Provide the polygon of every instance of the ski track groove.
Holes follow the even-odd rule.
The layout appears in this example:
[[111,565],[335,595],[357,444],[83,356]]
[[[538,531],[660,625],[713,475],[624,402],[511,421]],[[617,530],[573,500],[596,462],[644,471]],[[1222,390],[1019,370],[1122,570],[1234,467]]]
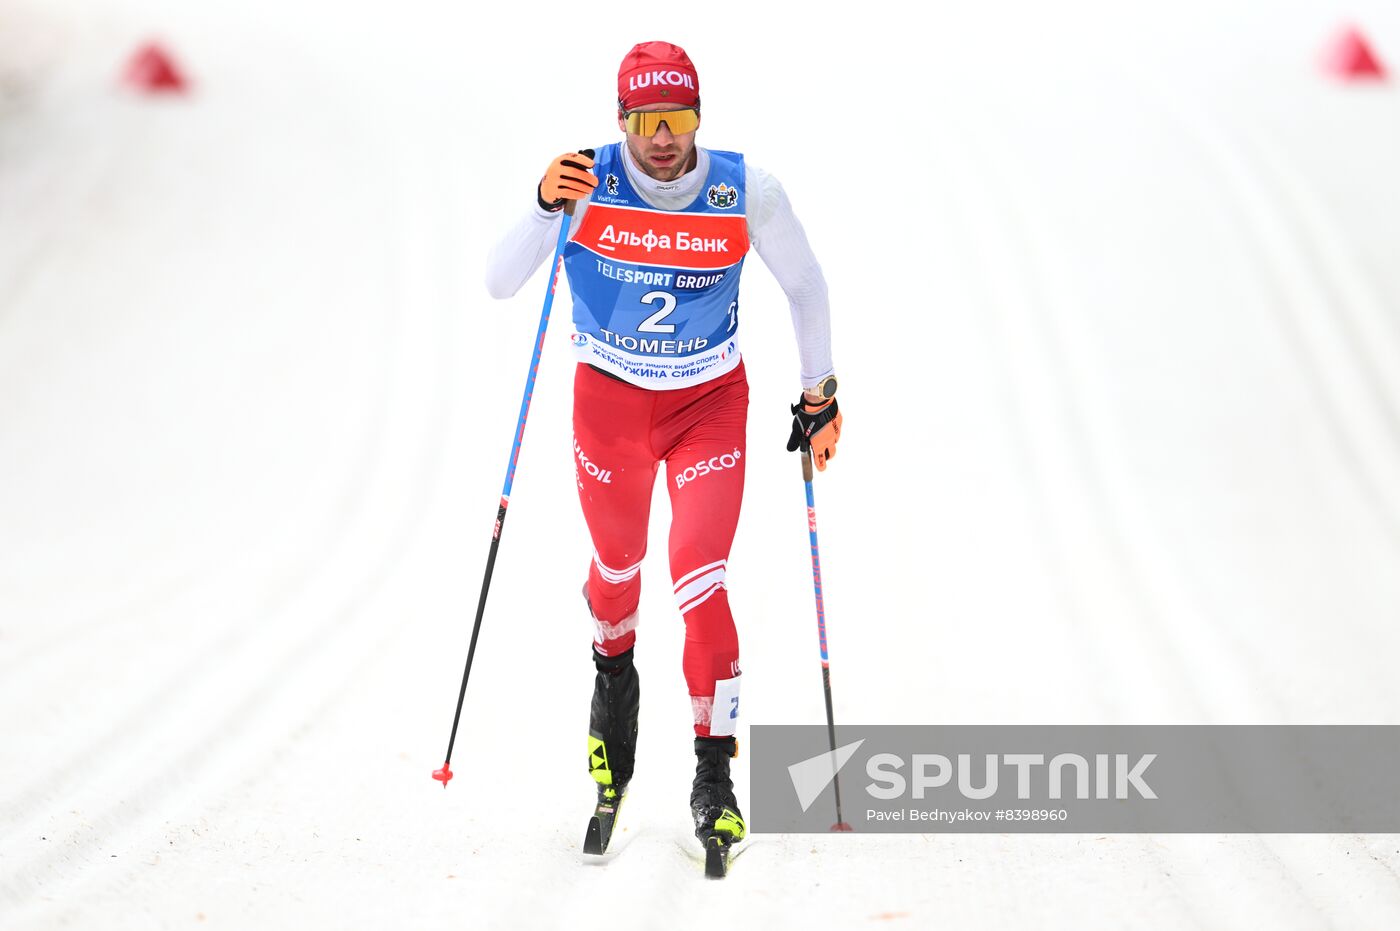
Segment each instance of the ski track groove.
[[[1285,279],[1283,249],[1302,236],[1305,227],[1296,220],[1297,176],[1284,192],[1294,199],[1295,217],[1286,216],[1278,205],[1289,199],[1272,197],[1258,179],[1272,172],[1277,180],[1278,155],[1271,159],[1246,127],[1231,135],[1211,114],[1208,104],[1190,109],[1154,81],[1126,66],[1119,70],[1133,78],[1144,92],[1140,97],[1157,104],[1163,116],[1175,122],[1217,169],[1217,189],[1237,207],[1229,213],[1244,234],[1240,237],[1268,273],[1255,276],[1255,281],[1280,298],[1270,306],[1289,309],[1274,315],[1318,400],[1320,417],[1342,445],[1351,476],[1387,519],[1382,529],[1392,543],[1400,541],[1400,525],[1387,497],[1380,493],[1339,410],[1343,407],[1328,393],[1325,366],[1309,349],[1297,320],[1303,312],[1275,282]],[[1358,355],[1364,353],[1348,321],[1348,310],[1339,293],[1371,294],[1359,274],[1315,258],[1304,264],[1314,277],[1314,290],[1329,296],[1327,313],[1316,315],[1319,321],[1335,321],[1345,334],[1346,347]],[[1322,916],[1336,913],[1322,907],[1325,891],[1318,885],[1323,876],[1277,848],[1291,844],[1298,835],[1243,835],[1286,872],[1295,887],[1310,904],[1318,921],[1333,924]],[[1368,374],[1369,401],[1380,408],[1384,429],[1396,439],[1393,414],[1368,359],[1362,357],[1360,368]],[[1304,842],[1324,843],[1334,849],[1334,856],[1349,855],[1348,845],[1366,845],[1363,835],[1326,835],[1321,838],[1304,835]],[[1329,273],[1348,277],[1348,288],[1340,289],[1327,279]],[[1242,667],[1255,674],[1254,692],[1262,692],[1263,681],[1250,663]],[[1226,628],[1221,618],[1202,629],[1218,634]],[[1284,244],[1271,246],[1274,230],[1283,230]],[[1388,902],[1392,911],[1400,910],[1400,895]],[[1274,705],[1286,719],[1286,706],[1274,697]],[[1397,887],[1394,871],[1385,871],[1393,887]],[[1261,170],[1261,162],[1269,162],[1270,172]],[[1266,205],[1275,205],[1272,218]]]
[[[11,314],[0,313],[0,326],[13,321],[26,305],[23,298],[34,282],[48,271],[56,244],[87,224],[79,222],[80,208],[96,199],[99,191],[118,186],[113,181],[143,159],[153,141],[146,136],[146,125],[140,121],[115,118],[118,112],[132,105],[130,101],[118,99],[104,112],[104,134],[115,129],[123,134],[87,148],[80,164],[71,171],[51,172],[38,200],[62,205],[48,212],[49,223],[26,259],[13,263],[23,277],[11,282],[7,294],[0,290],[0,312],[8,308]],[[127,595],[120,607],[92,611],[84,618],[50,630],[9,654],[0,656],[0,674],[8,679],[18,670],[35,673],[35,660],[46,659],[61,666],[65,659],[61,650],[80,655],[93,651],[92,632],[119,640],[126,632],[115,628],[114,621],[166,603],[195,586],[211,566],[227,566],[229,553],[245,553],[254,549],[252,539],[227,541],[219,552],[190,559],[190,565],[172,578],[161,579]],[[332,517],[323,542],[328,544],[337,538],[350,517],[345,511],[357,497],[354,480],[350,482],[342,505]],[[230,635],[198,657],[197,663],[243,636],[242,632],[230,631]],[[268,595],[269,601],[253,614],[261,617],[278,603],[278,595]],[[305,578],[314,574],[314,569],[295,573]],[[323,554],[329,546],[322,546],[316,551]]]
[[[274,662],[264,664],[240,695],[231,696],[199,739],[184,746],[176,759],[154,767],[151,757],[142,762],[158,773],[100,814],[85,816],[76,853],[68,844],[55,843],[52,854],[23,863],[0,883],[11,903],[23,900],[48,883],[57,867],[103,845],[122,832],[138,830],[147,815],[163,812],[163,803],[195,773],[202,773],[208,748],[245,730],[243,724],[277,699],[279,683],[291,680],[308,658],[324,650],[383,585],[411,547],[413,534],[427,513],[432,491],[441,479],[442,454],[449,423],[450,404],[446,361],[452,344],[441,336],[446,325],[441,301],[431,344],[437,348],[416,357],[435,359],[437,378],[430,402],[436,411],[412,497],[372,574],[362,579],[327,614],[304,625],[304,633]],[[160,731],[161,708],[178,705],[178,694],[185,685],[210,674],[196,666],[181,673],[120,722],[105,739],[40,777],[13,807],[28,816],[9,821],[13,836],[23,833],[27,825],[48,815],[44,802],[70,788],[75,781],[100,782],[104,773],[125,768],[123,754],[111,752],[135,733]],[[376,466],[383,461],[388,413],[386,401],[395,374],[388,365],[381,371],[381,390],[366,429],[357,467],[331,527],[299,572],[276,594],[270,595],[247,615],[270,626],[278,621],[278,610],[309,588],[353,535],[354,525],[367,508],[366,492],[372,488]],[[386,300],[380,344],[392,365],[401,328],[393,298]],[[199,662],[215,664],[232,644],[247,639],[249,628],[231,624],[223,637],[202,654]],[[359,665],[332,684],[319,707],[323,709],[354,681],[353,672],[378,657],[377,649],[366,649]],[[403,239],[396,259],[399,296],[406,292],[404,266],[412,260]],[[262,753],[273,757],[284,743],[296,741],[300,725],[287,722],[284,737]],[[431,202],[422,195],[401,199],[402,204]],[[94,873],[73,878],[77,881],[109,879]],[[251,780],[261,779],[264,769],[255,766]],[[439,248],[432,252],[444,264],[448,259]],[[315,711],[303,716],[303,720],[315,720]],[[384,635],[368,646],[379,647]]]
[[[999,307],[1000,299],[991,281],[1010,281],[974,234],[965,237],[969,268],[975,273],[968,276],[974,296],[980,303],[980,312],[973,313],[986,336],[990,359],[997,368],[1000,381],[1011,389],[1001,395],[1001,407],[1005,414],[1009,438],[1015,452],[1014,460],[1021,482],[1023,507],[1036,534],[1037,550],[1046,568],[1062,617],[1080,628],[1085,653],[1092,659],[1084,664],[1089,670],[1116,670],[1084,621],[1084,602],[1067,580],[1072,576],[1053,541],[1057,537],[1042,476],[1034,468],[1037,458],[1029,426],[1030,420],[1013,363],[1007,360],[1007,352],[995,350],[1008,344],[1005,336],[1009,328]],[[976,184],[976,196],[963,197],[963,185],[955,186],[953,190],[960,228],[973,228],[989,197],[985,183],[967,166],[982,160],[970,159],[960,177]],[[1106,695],[1113,689],[1095,689],[1095,700],[1106,720],[1114,719],[1114,710]],[[973,133],[964,125],[957,134],[969,150],[975,148]]]
[[[1269,145],[1247,127],[1240,127],[1241,153],[1246,157],[1252,179],[1271,178],[1273,190],[1266,190],[1260,181],[1260,196],[1279,206],[1290,208],[1290,218],[1279,226],[1292,235],[1291,251],[1303,260],[1297,266],[1306,270],[1326,310],[1311,317],[1317,325],[1331,324],[1336,330],[1329,341],[1339,344],[1360,384],[1359,394],[1373,413],[1369,420],[1379,426],[1391,450],[1391,462],[1369,468],[1368,474],[1393,475],[1400,448],[1400,382],[1393,375],[1400,371],[1400,361],[1379,325],[1370,325],[1371,334],[1363,335],[1362,317],[1378,322],[1389,319],[1365,274],[1347,255],[1344,238],[1327,217],[1318,198],[1310,193],[1301,173],[1289,161],[1283,146]],[[1400,497],[1384,492],[1395,484],[1375,477],[1373,484],[1380,511],[1392,520],[1392,540],[1400,540]],[[1346,418],[1339,417],[1339,430],[1348,430]],[[1348,404],[1335,403],[1337,411],[1353,409]],[[1383,362],[1374,358],[1380,352],[1392,357]],[[1314,358],[1313,365],[1320,370],[1325,367]]]
[[[295,601],[330,564],[338,544],[348,539],[380,455],[387,413],[382,403],[376,403],[366,425],[365,436],[356,459],[357,465],[342,499],[312,555],[247,611],[247,626],[229,622],[220,636],[193,657],[181,663],[181,668],[149,693],[147,698],[116,723],[109,733],[35,778],[31,787],[13,797],[13,811],[32,809],[31,817],[43,816],[38,803],[70,789],[77,780],[96,781],[104,768],[116,765],[122,755],[109,752],[129,741],[133,732],[160,730],[152,722],[161,721],[164,715],[180,707],[177,697],[195,683],[210,676],[238,656],[236,646],[277,622],[279,610]],[[73,652],[84,653],[94,648],[90,640],[74,640],[63,644]],[[113,625],[107,635],[116,641],[125,637],[127,632]],[[387,386],[390,376],[386,369],[382,383]],[[62,654],[52,658],[61,666]]]
[[6,655],[0,657],[0,678],[12,682],[20,670],[33,671],[37,662],[48,660],[56,653],[72,647],[78,636],[103,631],[122,617],[146,614],[192,589],[200,577],[222,561],[209,557],[202,557],[191,561],[191,565],[170,577],[145,586],[119,600],[117,606],[85,612],[86,616],[50,632],[48,636],[35,637]]
[[[1104,457],[1104,445],[1095,442],[1094,420],[1083,403],[1073,399],[1085,396],[1082,389],[1076,389],[1065,338],[1054,325],[1066,308],[1075,306],[1074,299],[1064,300],[1046,291],[1029,241],[1022,236],[1014,219],[1006,219],[1002,226],[1004,242],[1018,243],[1029,259],[1019,266],[1028,271],[1029,284],[1021,300],[1010,302],[1024,309],[1035,307],[1039,297],[1050,296],[1048,303],[1061,309],[1057,313],[1029,314],[1033,321],[1042,322],[1042,334],[1050,338],[1036,341],[1035,345],[1046,350],[1060,407],[1071,427],[1070,434],[1078,441],[1070,444],[1077,453],[1076,462],[1086,487],[1104,489],[1111,494],[1118,483],[1112,479],[1113,468],[1094,463]],[[1155,602],[1133,555],[1133,540],[1144,532],[1144,525],[1133,527],[1123,523],[1126,517],[1122,507],[1095,507],[1099,529],[1108,535],[1109,549],[1137,596],[1138,603],[1157,619],[1148,626],[1165,649],[1161,652],[1202,711],[1207,707],[1187,671],[1188,667],[1161,614],[1151,608]],[[1262,838],[1251,837],[1251,842],[1282,871],[1283,876],[1320,919],[1324,912],[1320,905],[1318,891],[1305,889],[1297,875]],[[1028,229],[1038,225],[1028,208],[1036,202],[1024,184],[1019,187],[1019,197],[988,196],[990,190],[1002,191],[997,184],[982,184],[983,202],[995,203],[1004,217],[1011,217],[1013,201],[1026,212]],[[1260,694],[1258,671],[1244,659],[1238,640],[1228,645],[1228,657],[1235,662],[1238,671],[1248,671],[1255,684],[1250,693]],[[994,147],[983,146],[976,163],[986,171],[995,165],[1008,176],[1006,161]],[[1175,887],[1178,899],[1199,925],[1208,926],[1209,920],[1190,905],[1181,888]],[[1199,631],[1214,632],[1218,637],[1226,628],[1216,622],[1192,625]],[[1043,248],[1053,243],[1053,237],[1041,234],[1035,245]],[[1172,875],[1167,863],[1158,861],[1164,875]],[[1283,710],[1276,696],[1270,696],[1275,711]],[[1046,489],[1045,481],[1035,480],[1033,487]],[[1017,415],[1012,422],[1024,424],[1025,418]],[[1185,594],[1178,582],[1175,586],[1178,596]],[[1195,641],[1191,647],[1198,653],[1202,645]],[[1373,392],[1383,394],[1372,379]],[[1054,259],[1047,259],[1045,266],[1054,267]],[[1193,605],[1193,613],[1202,616],[1198,606]],[[1349,837],[1352,843],[1360,841],[1360,837]],[[1148,853],[1158,860],[1150,846]],[[1330,843],[1343,843],[1335,838]],[[1395,879],[1388,870],[1388,879]]]
[[1277,216],[1268,192],[1251,172],[1259,167],[1248,162],[1248,152],[1243,145],[1232,145],[1228,134],[1202,107],[1188,112],[1181,102],[1157,82],[1139,73],[1134,75],[1146,98],[1156,101],[1161,115],[1175,123],[1215,166],[1223,182],[1218,187],[1237,207],[1228,214],[1241,230],[1240,242],[1248,247],[1257,267],[1268,272],[1254,277],[1273,298],[1268,304],[1274,309],[1279,330],[1296,361],[1322,423],[1332,435],[1336,449],[1348,475],[1391,544],[1400,550],[1400,512],[1383,489],[1387,484],[1374,474],[1352,430],[1321,363],[1310,346],[1304,319],[1314,319],[1319,331],[1326,329],[1325,314],[1308,315],[1306,308],[1299,307],[1294,296],[1277,282],[1290,280],[1296,248],[1286,234],[1275,233]]
[[[1050,314],[1036,314],[1036,309],[1044,304],[1044,290],[1032,261],[1017,261],[1008,254],[999,259],[975,264],[985,276],[989,271],[1005,282],[1020,280],[1015,273],[1022,272],[1027,283],[1003,309],[995,299],[986,302],[992,318],[1006,318],[1013,303],[1031,330],[1051,339],[1032,340],[1050,364],[1052,403],[1058,408],[1074,441],[1066,444],[1076,462],[1078,481],[1096,487],[1094,470],[1087,461],[1087,451],[1092,449],[1073,401],[1073,391],[1060,354],[1056,350],[1058,336],[1051,328]],[[1021,403],[1008,400],[1008,405],[1017,409],[1009,423],[1019,428],[1015,444],[1024,453],[1021,471],[1031,492],[1033,526],[1038,527],[1037,544],[1055,579],[1065,581],[1056,587],[1061,601],[1061,617],[1080,629],[1079,642],[1098,655],[1099,630],[1090,618],[1094,611],[1077,592],[1073,569],[1057,555],[1064,549],[1056,542],[1064,537],[1047,502],[1053,497],[1052,480],[1038,469],[1047,453],[1035,453],[1035,441],[1027,431],[1028,418],[1020,412]],[[996,147],[985,145],[974,130],[965,127],[959,139],[969,156],[967,166],[976,165],[961,176],[975,185],[971,198],[984,207],[992,205],[999,218],[1000,240],[1025,255],[1029,250],[1017,227],[1009,199],[999,195],[991,153]],[[1198,927],[1210,927],[1177,883],[1169,880],[1165,885],[1177,907]],[[1148,837],[1133,839],[1140,852],[1156,869],[1156,876],[1169,877],[1170,871]],[[1007,378],[1011,397],[1024,398],[1028,389],[1013,363],[997,365]],[[1096,688],[1096,703],[1106,710],[1105,720],[1118,720],[1119,714],[1107,697],[1114,689]],[[1091,668],[1097,676],[1111,680],[1119,665],[1102,658]],[[1096,508],[1100,532],[1114,532],[1114,525],[1101,509]],[[1199,713],[1205,709],[1188,678],[1184,681]],[[1120,541],[1115,539],[1115,553],[1122,569],[1126,558]],[[1010,340],[994,337],[991,342],[998,346],[1012,345]],[[1001,328],[1009,332],[1015,325],[1003,319]],[[1002,353],[993,354],[1000,364]]]
[[[1277,196],[1272,202],[1289,208],[1293,219],[1285,225],[1297,243],[1296,250],[1307,259],[1313,278],[1326,295],[1329,313],[1321,318],[1336,323],[1349,354],[1360,364],[1364,383],[1395,450],[1400,453],[1400,325],[1366,271],[1351,256],[1357,251],[1332,217],[1323,197],[1317,194],[1284,145],[1244,122],[1235,127],[1256,177],[1271,179]],[[1388,358],[1380,361],[1373,356],[1382,353]]]
[[[1207,108],[1198,107],[1190,118],[1182,113],[1183,104],[1145,76],[1135,75],[1146,99],[1155,99],[1165,115],[1185,131],[1184,138],[1194,138],[1202,155],[1214,164],[1222,180],[1217,187],[1240,206],[1230,214],[1240,229],[1254,232],[1239,239],[1250,246],[1260,266],[1269,266],[1271,273],[1255,278],[1272,294],[1287,294],[1275,283],[1286,276],[1283,271],[1298,264],[1289,259],[1301,256],[1312,277],[1307,289],[1326,298],[1326,313],[1315,315],[1319,323],[1335,320],[1348,335],[1341,341],[1353,355],[1340,368],[1367,371],[1367,402],[1378,411],[1382,426],[1400,452],[1400,432],[1391,431],[1395,408],[1381,384],[1383,369],[1370,360],[1351,320],[1353,312],[1344,295],[1353,295],[1366,304],[1371,317],[1379,315],[1380,301],[1361,270],[1343,260],[1340,234],[1334,231],[1321,234],[1329,248],[1307,243],[1307,232],[1315,227],[1327,230],[1334,226],[1320,218],[1321,207],[1302,208],[1307,185],[1295,168],[1288,168],[1282,146],[1268,146],[1247,124],[1236,125],[1228,133]],[[1282,345],[1302,360],[1308,388],[1316,388],[1317,418],[1334,436],[1349,437],[1347,418],[1332,415],[1341,405],[1332,400],[1326,388],[1326,366],[1307,350],[1296,323],[1302,312],[1272,315],[1284,337]],[[1374,470],[1366,468],[1359,454],[1347,464],[1355,465],[1361,497],[1378,506],[1364,509],[1367,513],[1392,514],[1383,496],[1369,496],[1366,492],[1380,486],[1367,478],[1371,471],[1395,472],[1395,461]],[[1281,192],[1269,191],[1258,178],[1273,175]],[[1354,451],[1364,444],[1345,440],[1341,448]],[[1296,302],[1281,299],[1270,305],[1294,307]],[[1210,630],[1220,631],[1223,618],[1214,618]],[[1400,538],[1387,527],[1381,532],[1392,541]],[[1287,707],[1275,701],[1275,711],[1281,715]],[[1232,186],[1231,182],[1243,182],[1246,193]],[[1294,208],[1291,215],[1284,214],[1285,202]],[[1268,242],[1280,241],[1271,251]]]
[[[1290,206],[1293,218],[1282,226],[1299,240],[1298,249],[1308,258],[1308,268],[1327,296],[1327,313],[1320,318],[1336,323],[1363,382],[1392,449],[1400,454],[1400,413],[1396,413],[1399,393],[1386,383],[1386,373],[1400,371],[1372,357],[1395,347],[1394,333],[1380,334],[1381,324],[1392,321],[1384,311],[1384,304],[1365,272],[1350,259],[1345,238],[1282,145],[1271,144],[1245,123],[1237,129],[1258,177],[1271,176],[1281,197],[1273,202]],[[1389,883],[1393,896],[1392,907],[1400,907],[1400,875],[1395,864],[1383,860],[1367,849],[1367,857]],[[1328,842],[1335,847],[1349,844],[1364,849],[1379,841],[1363,834],[1347,835],[1328,835]],[[1371,340],[1363,336],[1361,315],[1371,321]],[[1400,528],[1400,512],[1390,503],[1387,513]]]
[[[279,610],[292,604],[331,563],[324,553],[253,609],[247,616],[262,623],[251,629],[230,624],[224,635],[138,706],[120,720],[106,736],[88,744],[58,766],[42,774],[14,805],[19,817],[10,816],[16,835],[50,814],[47,805],[74,788],[103,781],[107,773],[131,768],[130,755],[121,751],[123,745],[133,746],[132,735],[157,733],[166,718],[183,710],[177,698],[233,661],[239,654],[231,648],[247,640],[256,628],[269,627],[281,620]],[[210,715],[214,719],[173,765],[151,766],[158,773],[99,815],[85,815],[85,827],[96,825],[98,830],[75,830],[74,839],[85,833],[79,848],[96,848],[150,811],[159,810],[162,799],[191,773],[199,772],[208,747],[243,728],[238,724],[272,701],[279,683],[286,681],[298,662],[315,650],[318,641],[334,633],[343,617],[352,612],[355,598],[367,598],[383,579],[376,576],[368,590],[356,590],[347,605],[333,612],[327,623],[314,627],[277,661],[258,666],[259,674],[244,694],[231,696],[232,708]],[[51,855],[31,861],[0,883],[14,900],[44,885],[44,877],[72,854],[58,849]],[[344,540],[354,522],[352,514],[344,513],[336,523],[340,533],[329,540]],[[145,756],[147,766],[155,762]]]
[[[1359,338],[1345,294],[1364,301],[1368,308],[1380,305],[1362,273],[1339,258],[1343,250],[1334,247],[1341,239],[1308,194],[1302,175],[1289,165],[1280,146],[1268,146],[1245,126],[1237,132],[1238,146],[1230,148],[1230,135],[1204,107],[1187,115],[1163,87],[1138,75],[1141,85],[1216,165],[1225,191],[1239,205],[1233,216],[1254,229],[1255,256],[1274,273],[1258,276],[1262,283],[1283,280],[1290,255],[1303,257],[1301,265],[1311,276],[1312,291],[1326,297],[1326,312],[1313,315],[1319,327],[1331,323],[1343,332],[1339,341],[1350,354],[1351,369],[1362,371],[1366,397],[1392,444],[1400,447],[1400,430],[1388,394],[1364,345],[1375,345]],[[1365,509],[1384,520],[1383,531],[1392,544],[1400,544],[1400,515],[1375,480],[1351,432],[1350,420],[1340,413],[1346,406],[1332,398],[1324,365],[1311,350],[1299,321],[1305,313],[1282,289],[1274,288],[1281,299],[1272,305],[1282,310],[1275,315],[1318,403],[1322,418],[1343,451],[1350,475],[1374,507]],[[1363,835],[1325,835],[1321,841],[1334,849],[1334,856],[1350,854],[1349,846],[1365,847],[1376,842]],[[1377,863],[1392,891],[1390,911],[1400,913],[1400,877],[1393,866]],[[1276,841],[1255,834],[1256,842],[1269,848],[1270,855],[1279,857],[1275,845],[1289,843],[1288,835]],[[1302,242],[1308,229],[1320,231],[1327,247]],[[1271,230],[1284,229],[1285,241],[1271,249]],[[1273,177],[1275,190],[1269,191],[1259,178]],[[1275,217],[1267,218],[1265,205],[1274,205]],[[1283,215],[1282,204],[1292,207],[1292,216]]]
[[[1052,270],[1071,266],[1057,250],[1054,226],[1036,206],[1035,188],[996,147],[984,146],[977,164],[999,172],[998,183],[984,186],[985,191],[1008,191],[1006,197],[986,193],[984,201],[998,204],[1005,219],[1002,239],[1017,244],[1024,258],[1017,265],[1030,283],[1030,294],[1021,306],[1026,313],[1025,329],[1038,330],[1045,338],[1031,341],[1048,361],[1049,381],[1074,441],[1066,444],[1086,500],[1092,503],[1103,551],[1111,556],[1116,577],[1125,580],[1125,592],[1145,615],[1142,628],[1156,640],[1146,651],[1167,661],[1158,665],[1176,678],[1174,693],[1191,695],[1200,721],[1208,721],[1213,703],[1202,693],[1201,682],[1219,679],[1200,673],[1203,654],[1212,672],[1236,674],[1248,669],[1251,683],[1230,696],[1232,702],[1265,702],[1252,710],[1276,719],[1286,708],[1277,696],[1263,694],[1262,682],[1237,637],[1222,643],[1209,642],[1228,636],[1228,627],[1218,615],[1202,606],[1182,577],[1182,567],[1167,557],[1168,550],[1152,544],[1152,523],[1131,506],[1134,499],[1112,436],[1111,417],[1096,399],[1102,396],[1082,373],[1096,369],[1087,337],[1093,326],[1081,313],[1086,304],[1071,283],[1057,280]],[[1186,620],[1194,639],[1179,635]],[[1048,497],[1049,484],[1042,480],[1035,485]],[[1174,609],[1168,613],[1158,606],[1165,603]]]
[[[435,493],[444,479],[444,451],[452,420],[450,363],[452,342],[442,336],[449,330],[447,302],[436,301],[431,349],[415,355],[418,359],[434,359],[434,382],[426,403],[432,411],[418,454],[414,492],[373,570],[312,628],[269,674],[249,683],[240,704],[230,709],[223,718],[234,726],[210,727],[208,733],[236,740],[241,722],[250,720],[258,707],[274,703],[277,691],[266,687],[268,682],[287,682],[297,670],[307,668],[307,658],[325,652],[334,635],[356,641],[357,662],[342,668],[325,684],[318,704],[305,707],[296,720],[277,722],[275,739],[258,741],[256,751],[264,761],[279,759],[302,739],[311,722],[323,720],[333,706],[404,632],[402,626],[392,625],[380,632],[360,631],[353,622],[366,625],[365,608],[411,551],[415,533],[427,515]],[[107,814],[108,837],[93,837],[86,846],[94,847],[120,834],[139,831],[146,813],[158,813],[172,820],[208,810],[202,802],[189,801],[177,811],[168,811],[172,787],[186,788],[172,777],[146,782],[135,796],[143,803],[131,807],[122,802],[120,819],[114,809]],[[132,874],[142,869],[142,863],[129,859],[117,869],[75,877],[70,885],[126,886]],[[87,903],[72,895],[60,907],[37,906],[29,917],[46,916],[46,920],[75,919],[88,907]],[[162,773],[199,771],[207,747],[215,738],[207,738],[191,748],[173,767],[162,767]],[[231,784],[234,791],[246,789],[266,779],[270,767],[249,764],[238,771],[245,775]],[[412,264],[413,251],[404,246],[397,255],[400,282],[415,279],[402,269]],[[428,247],[443,268],[434,281],[445,281],[450,259],[441,248]],[[430,203],[424,192],[400,199],[403,205]],[[216,769],[204,765],[205,779],[226,782]],[[415,225],[401,219],[401,227],[411,230]],[[56,852],[47,865],[63,858]],[[360,491],[373,485],[367,478]],[[394,380],[386,374],[386,387]],[[351,527],[353,519],[340,522]]]

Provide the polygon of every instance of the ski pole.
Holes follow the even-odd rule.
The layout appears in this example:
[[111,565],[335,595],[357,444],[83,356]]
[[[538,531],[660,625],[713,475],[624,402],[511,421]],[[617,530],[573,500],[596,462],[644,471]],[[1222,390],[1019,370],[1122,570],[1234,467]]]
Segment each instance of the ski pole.
[[[836,743],[824,606],[822,588],[817,528],[813,488],[813,469],[810,452],[804,449],[801,456],[805,487],[815,600],[828,731],[832,762],[835,767]],[[838,774],[834,771],[832,780],[838,822],[830,830],[848,832],[853,828],[842,817]]]
[[553,260],[552,271],[543,306],[513,443],[494,527],[466,661],[444,764],[433,772],[433,778],[441,782],[445,788],[453,775],[450,764],[463,706],[466,688],[473,661],[514,478],[556,288],[563,266],[562,254],[568,238],[575,201],[566,202]]

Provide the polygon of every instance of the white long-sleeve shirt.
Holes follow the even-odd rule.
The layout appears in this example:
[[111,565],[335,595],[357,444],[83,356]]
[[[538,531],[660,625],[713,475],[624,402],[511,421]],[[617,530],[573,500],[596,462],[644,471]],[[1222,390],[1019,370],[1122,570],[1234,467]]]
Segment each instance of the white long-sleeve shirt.
[[[781,184],[772,175],[745,163],[745,181],[749,207],[747,218],[749,241],[772,273],[788,299],[799,352],[802,387],[810,387],[834,372],[831,358],[830,315],[826,284],[819,264]],[[486,282],[489,293],[498,300],[511,297],[527,282],[552,253],[564,214],[545,211],[537,205],[497,243],[488,260]],[[629,150],[623,160],[630,184],[649,205],[662,210],[681,210],[697,197],[709,170],[709,154],[698,146],[696,167],[674,181],[664,182],[649,177],[635,164]],[[574,229],[587,211],[587,201],[582,201],[573,216]]]

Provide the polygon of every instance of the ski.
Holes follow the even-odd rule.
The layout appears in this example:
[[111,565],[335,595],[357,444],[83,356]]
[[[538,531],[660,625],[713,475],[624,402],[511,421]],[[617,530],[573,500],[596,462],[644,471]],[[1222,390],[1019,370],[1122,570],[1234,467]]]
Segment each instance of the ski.
[[698,866],[703,866],[706,876],[710,878],[724,878],[733,864],[751,848],[752,840],[739,846],[729,839],[712,835],[704,841],[704,846],[698,849],[690,842],[677,842],[677,847],[693,862]]
[[710,879],[721,879],[726,877],[730,862],[730,847],[721,837],[711,836],[706,840],[705,875]]
[[584,843],[583,852],[588,855],[601,856],[606,853],[610,842],[617,816],[625,795],[616,802],[599,800],[588,824]]
[[702,867],[707,878],[724,878],[732,867],[733,863],[746,854],[753,844],[751,839],[741,845],[727,838],[713,836],[706,839],[701,847],[696,847],[693,841],[685,841],[677,840],[676,846],[686,857],[698,867]]

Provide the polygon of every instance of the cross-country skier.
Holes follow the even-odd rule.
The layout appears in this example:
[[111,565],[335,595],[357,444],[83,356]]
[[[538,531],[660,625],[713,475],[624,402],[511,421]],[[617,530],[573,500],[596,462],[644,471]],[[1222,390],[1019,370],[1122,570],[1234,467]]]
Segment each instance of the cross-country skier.
[[730,846],[747,833],[730,777],[739,704],[740,670],[738,640],[727,597],[726,566],[739,515],[744,479],[748,390],[739,344],[739,283],[745,255],[752,244],[787,294],[800,355],[802,395],[794,406],[788,450],[807,449],[820,470],[834,454],[841,427],[831,358],[827,291],[822,272],[780,183],[736,153],[699,148],[694,140],[701,121],[698,75],[683,48],[656,41],[638,44],[623,59],[618,74],[618,126],[626,141],[554,158],[538,185],[535,209],[501,240],[489,259],[488,288],[496,299],[513,296],[552,252],[567,201],[576,201],[564,263],[572,295],[576,365],[573,414],[574,454],[579,498],[595,551],[583,593],[595,624],[592,656],[596,669],[589,738],[590,772],[598,784],[600,810],[615,810],[634,771],[640,685],[634,659],[642,565],[654,482],[662,461],[673,513],[669,536],[669,560],[676,602],[687,626],[683,666],[693,708],[697,766],[691,799],[697,838]]

